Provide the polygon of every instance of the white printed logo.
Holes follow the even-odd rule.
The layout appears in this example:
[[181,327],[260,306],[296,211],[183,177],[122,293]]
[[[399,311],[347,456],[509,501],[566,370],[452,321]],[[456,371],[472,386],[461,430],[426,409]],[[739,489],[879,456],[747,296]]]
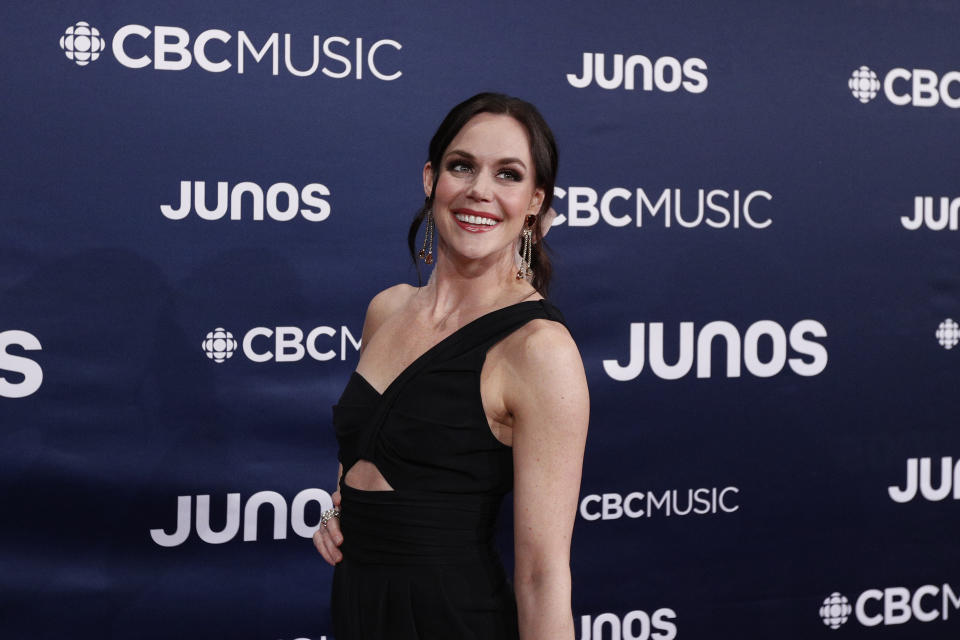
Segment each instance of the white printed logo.
[[824,624],[828,626],[832,629],[837,629],[848,621],[849,616],[852,612],[852,608],[847,598],[838,592],[833,592],[831,595],[824,599],[823,604],[820,608],[819,612]]
[[[953,70],[940,75],[934,70],[917,68],[909,69],[896,67],[890,70],[883,76],[882,87],[884,95],[889,102],[897,106],[934,107],[941,103],[950,108],[960,108],[960,71]],[[877,94],[881,86],[877,73],[866,66],[861,66],[853,72],[848,81],[848,87],[855,98],[864,104],[871,101]]]
[[[924,585],[912,591],[905,587],[888,587],[884,589],[867,589],[858,596],[852,610],[858,622],[865,627],[900,625],[915,620],[921,622],[931,622],[937,620],[948,620],[951,610],[960,609],[960,598],[950,584],[945,583],[941,585]],[[824,600],[819,612],[823,623],[834,630],[846,622],[851,612],[848,600],[838,592],[834,592]]]
[[[797,322],[789,331],[789,337],[783,326],[772,320],[760,320],[750,325],[743,336],[733,324],[725,321],[714,321],[703,326],[695,336],[694,322],[680,322],[679,349],[664,347],[664,324],[659,322],[650,323],[636,322],[630,323],[629,361],[624,366],[616,359],[603,360],[604,371],[614,380],[623,381],[633,380],[643,371],[647,357],[646,351],[649,344],[649,363],[651,372],[661,379],[674,380],[684,377],[690,372],[696,358],[696,378],[709,378],[713,373],[711,354],[713,341],[719,337],[724,341],[726,350],[726,367],[721,370],[727,378],[741,377],[741,362],[752,375],[759,377],[770,377],[778,374],[788,365],[793,372],[802,376],[816,376],[826,368],[829,354],[823,345],[806,337],[822,338],[828,336],[825,327],[817,320],[808,319]],[[760,345],[761,341],[772,346],[766,361],[761,359]],[[667,364],[665,353],[677,354],[675,363]],[[788,343],[795,353],[805,357],[787,358]]]
[[912,231],[924,226],[931,230],[936,231],[947,229],[958,230],[958,214],[960,214],[960,198],[939,197],[939,207],[935,207],[935,198],[931,196],[915,196],[914,201],[914,208],[913,217],[901,216],[900,220],[904,228]]
[[[41,386],[43,379],[43,371],[39,364],[32,359],[8,353],[7,347],[15,345],[26,351],[37,351],[42,349],[40,342],[34,335],[21,330],[0,331],[0,397],[13,398],[23,398],[36,392]],[[23,377],[23,381],[11,382],[1,374],[5,371],[16,373]]]
[[[216,517],[215,522],[225,522],[223,528],[216,531],[211,528],[210,507],[210,495],[196,495],[195,526],[197,535],[201,541],[211,544],[221,544],[233,540],[239,532],[241,523],[240,493],[229,493],[226,497],[226,518]],[[243,509],[243,541],[257,541],[258,512],[263,505],[269,505],[274,515],[272,535],[273,540],[287,539],[288,506],[284,497],[275,491],[259,491],[248,498]],[[295,534],[304,538],[310,538],[319,527],[319,516],[316,524],[306,524],[305,511],[308,502],[318,502],[321,511],[332,508],[331,496],[323,489],[309,488],[300,492],[295,496],[289,509],[289,523]],[[150,536],[155,543],[164,547],[172,547],[184,544],[192,530],[193,496],[186,495],[177,497],[177,523],[172,533],[167,533],[163,528],[150,529]]]
[[676,611],[670,608],[662,607],[650,614],[642,610],[630,611],[622,617],[610,612],[599,614],[595,616],[581,615],[581,632],[579,640],[672,640],[677,637]]
[[[119,28],[112,38],[111,49],[114,58],[124,67],[138,69],[152,66],[155,70],[180,71],[195,65],[206,72],[221,73],[235,67],[237,74],[244,74],[246,66],[255,65],[266,59],[270,61],[272,75],[279,75],[282,68],[292,76],[305,77],[321,74],[336,79],[352,77],[359,80],[369,76],[383,81],[397,80],[403,73],[389,60],[383,61],[384,52],[402,50],[402,44],[385,37],[369,44],[361,37],[330,36],[323,39],[315,34],[304,44],[293,47],[291,33],[270,33],[263,42],[255,42],[243,29],[233,35],[221,29],[204,30],[191,40],[191,34],[181,27],[128,24]],[[98,30],[81,21],[67,29],[59,43],[67,58],[83,66],[96,59],[105,48],[105,42]],[[308,62],[302,59],[294,61],[294,49],[299,52],[309,49],[313,53]],[[217,42],[207,50],[212,41]]]
[[209,358],[220,364],[233,355],[237,347],[237,343],[231,332],[227,331],[221,327],[217,327],[214,331],[208,332],[202,346],[208,358]]
[[909,502],[916,497],[919,489],[919,493],[924,499],[935,502],[945,500],[953,489],[953,499],[960,500],[960,457],[954,466],[951,456],[943,456],[940,462],[939,484],[935,489],[933,485],[932,459],[928,457],[907,459],[905,484],[903,488],[892,485],[888,487],[888,493],[891,499],[899,504]]
[[[240,345],[242,352],[248,360],[259,363],[272,361],[279,362],[293,362],[302,360],[307,356],[316,361],[328,361],[338,357],[345,362],[352,346],[353,352],[359,351],[361,342],[354,337],[348,327],[342,325],[337,329],[327,326],[317,326],[306,333],[297,326],[256,327],[249,330],[244,334]],[[202,347],[207,357],[217,363],[221,363],[232,357],[239,346],[232,333],[222,327],[219,327],[208,333],[202,343]],[[321,338],[336,338],[339,333],[339,353],[332,348],[322,349]]]
[[960,325],[949,317],[939,324],[935,334],[939,344],[946,350],[950,350],[960,342]]
[[[229,210],[228,220],[236,221],[246,219],[256,221],[264,221],[264,210],[270,219],[281,222],[291,221],[299,215],[309,222],[318,222],[328,219],[331,210],[330,203],[323,197],[331,195],[329,189],[321,183],[311,183],[299,189],[291,183],[282,182],[271,185],[265,190],[255,183],[247,181],[237,183],[231,188],[228,182],[220,181],[216,183],[216,198],[212,207],[208,207],[207,185],[205,181],[180,181],[180,200],[177,206],[162,204],[160,209],[163,216],[171,220],[182,220],[193,212],[203,220],[213,221],[223,219]],[[252,210],[244,211],[244,202],[249,202]]]
[[733,485],[720,489],[716,487],[708,488],[689,489],[684,492],[676,489],[664,491],[659,497],[654,491],[635,491],[624,496],[618,493],[591,494],[584,497],[580,502],[579,515],[586,521],[614,520],[626,517],[633,519],[654,517],[658,513],[667,517],[677,516],[731,513],[738,511],[739,505],[735,501],[740,490]]
[[86,21],[80,21],[73,25],[68,27],[59,42],[61,48],[68,59],[72,60],[79,66],[85,66],[98,59],[105,46],[105,42],[97,28],[91,27]]
[[626,90],[635,90],[637,73],[641,74],[640,87],[644,91],[653,91],[674,92],[681,88],[691,93],[703,93],[709,84],[705,72],[707,68],[706,62],[699,58],[689,58],[681,63],[678,59],[670,56],[661,57],[653,61],[644,55],[631,55],[625,58],[624,54],[613,54],[609,77],[606,71],[605,54],[584,52],[580,78],[572,73],[566,74],[567,82],[572,86],[579,89],[585,88],[595,81],[598,86],[604,89],[616,89],[622,86]]
[[866,66],[862,66],[858,69],[854,70],[848,82],[848,86],[854,97],[864,104],[875,98],[881,86],[876,73]]
[[567,200],[567,212],[558,214],[553,222],[553,226],[564,224],[574,227],[593,226],[601,222],[614,227],[625,227],[632,224],[642,228],[645,216],[649,222],[659,215],[665,228],[671,228],[673,221],[681,228],[707,227],[738,229],[742,227],[765,229],[773,223],[766,205],[774,198],[766,190],[751,190],[698,189],[696,195],[684,192],[679,188],[668,188],[648,194],[644,188],[631,189],[616,187],[600,192],[590,187],[573,186],[566,188],[554,187],[555,200]]

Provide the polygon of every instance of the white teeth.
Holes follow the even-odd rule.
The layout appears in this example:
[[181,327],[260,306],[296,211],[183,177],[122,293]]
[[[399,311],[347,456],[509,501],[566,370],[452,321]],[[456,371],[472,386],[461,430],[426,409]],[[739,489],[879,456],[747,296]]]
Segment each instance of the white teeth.
[[455,217],[460,221],[468,224],[493,226],[497,224],[497,221],[486,217],[462,214],[455,214]]

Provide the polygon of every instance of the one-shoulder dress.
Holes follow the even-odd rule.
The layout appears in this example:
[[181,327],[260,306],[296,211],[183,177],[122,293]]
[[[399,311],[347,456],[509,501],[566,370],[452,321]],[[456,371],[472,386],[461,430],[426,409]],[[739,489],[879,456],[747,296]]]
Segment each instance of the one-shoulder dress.
[[439,342],[408,366],[380,395],[359,373],[353,372],[332,414],[344,476],[360,458],[374,463],[394,491],[360,491],[341,481],[342,561],[335,566],[331,601],[334,635],[339,640],[505,640],[518,638],[516,602],[493,542],[496,517],[504,495],[513,488],[512,449],[494,437],[483,409],[480,390],[480,371],[489,348],[534,318],[563,322],[560,312],[545,300],[519,302],[481,316]]

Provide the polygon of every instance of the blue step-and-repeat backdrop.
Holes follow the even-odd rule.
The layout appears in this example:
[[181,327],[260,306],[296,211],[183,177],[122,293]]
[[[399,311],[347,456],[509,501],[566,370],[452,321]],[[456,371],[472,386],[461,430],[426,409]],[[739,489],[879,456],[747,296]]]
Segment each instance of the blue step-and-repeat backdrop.
[[[484,89],[520,96],[540,106],[562,150],[551,243],[556,269],[553,295],[582,351],[591,389],[592,413],[572,552],[573,608],[578,640],[945,638],[960,637],[960,229],[960,4],[935,1],[584,3],[110,2],[5,3],[0,123],[0,635],[4,638],[241,638],[330,640],[330,573],[310,541],[337,475],[330,411],[356,362],[366,301],[389,284],[418,281],[404,246],[407,225],[423,198],[420,174],[429,138],[450,106]],[[504,508],[502,539],[509,540],[510,512]]]

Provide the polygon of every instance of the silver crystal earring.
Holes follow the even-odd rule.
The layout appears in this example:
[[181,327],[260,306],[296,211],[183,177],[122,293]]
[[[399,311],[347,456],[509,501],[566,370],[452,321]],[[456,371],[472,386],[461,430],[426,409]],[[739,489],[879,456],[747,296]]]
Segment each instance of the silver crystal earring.
[[531,266],[531,258],[532,232],[533,226],[536,222],[536,215],[528,215],[525,221],[525,225],[521,235],[521,265],[516,277],[519,280],[529,278],[533,276],[533,272]]
[[432,208],[426,210],[427,211],[425,215],[426,227],[423,246],[419,252],[418,256],[427,264],[429,265],[433,263],[433,232],[434,228]]

